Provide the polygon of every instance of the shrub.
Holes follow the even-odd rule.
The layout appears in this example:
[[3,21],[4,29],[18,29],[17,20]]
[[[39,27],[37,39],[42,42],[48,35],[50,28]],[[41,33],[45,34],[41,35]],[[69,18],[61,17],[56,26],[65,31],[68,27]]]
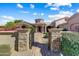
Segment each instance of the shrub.
[[48,33],[46,33],[48,32],[44,33],[44,38],[48,38]]
[[68,56],[78,56],[79,54],[79,33],[74,33],[76,32],[72,33],[65,33],[67,32],[63,33],[62,39],[61,42],[61,50],[63,54],[63,55]]

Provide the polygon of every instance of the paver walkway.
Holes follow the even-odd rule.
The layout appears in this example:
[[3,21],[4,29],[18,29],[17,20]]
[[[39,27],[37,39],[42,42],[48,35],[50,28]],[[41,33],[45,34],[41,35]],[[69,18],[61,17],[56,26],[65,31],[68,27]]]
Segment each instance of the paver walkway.
[[[35,37],[36,35],[35,40],[34,47],[37,47],[36,50],[39,50],[38,54],[44,56],[60,56],[60,53],[58,52],[49,51],[48,48],[48,44],[47,46],[48,42],[48,39],[43,38],[44,36],[44,34],[42,33],[35,33]],[[37,52],[35,52],[35,55],[37,55]]]
[[44,34],[42,33],[35,33],[34,45],[33,46],[31,50],[22,52],[15,52],[11,55],[20,56],[60,56],[60,53],[58,52],[49,51],[48,48],[47,44],[48,40],[43,38],[44,36]]

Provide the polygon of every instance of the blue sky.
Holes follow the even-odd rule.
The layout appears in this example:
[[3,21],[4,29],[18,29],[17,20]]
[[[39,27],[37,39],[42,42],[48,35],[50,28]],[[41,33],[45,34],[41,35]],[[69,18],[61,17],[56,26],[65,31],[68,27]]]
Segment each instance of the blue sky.
[[12,21],[16,19],[21,19],[31,23],[34,23],[34,21],[36,18],[40,18],[44,19],[45,22],[50,22],[54,20],[56,20],[63,17],[68,16],[69,17],[74,14],[79,12],[79,3],[64,3],[66,4],[60,3],[0,3],[0,24],[4,24],[9,21]]

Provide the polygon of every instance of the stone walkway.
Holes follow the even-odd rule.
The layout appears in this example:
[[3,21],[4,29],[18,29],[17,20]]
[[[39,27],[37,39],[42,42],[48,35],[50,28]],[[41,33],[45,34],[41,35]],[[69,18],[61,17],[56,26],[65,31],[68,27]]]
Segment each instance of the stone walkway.
[[[44,38],[44,34],[40,33],[35,33],[35,37],[36,35],[35,40],[34,47],[38,47],[35,49],[40,51],[38,53],[39,54],[38,57],[41,53],[41,56],[60,56],[60,53],[58,52],[49,51],[48,48],[48,44],[47,46],[48,42],[48,39],[44,39],[43,36]],[[37,56],[37,52],[35,53]]]
[[42,38],[44,37],[44,34],[40,33],[35,33],[34,45],[33,46],[31,50],[22,52],[17,52],[13,51],[15,52],[11,55],[14,56],[60,56],[60,53],[58,52],[49,51],[48,49],[47,42],[48,42],[47,39]]

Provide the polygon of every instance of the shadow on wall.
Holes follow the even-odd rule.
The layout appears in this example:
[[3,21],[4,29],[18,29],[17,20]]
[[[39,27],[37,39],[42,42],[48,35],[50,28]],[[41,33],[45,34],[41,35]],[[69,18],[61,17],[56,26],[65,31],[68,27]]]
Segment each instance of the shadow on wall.
[[40,52],[42,55],[43,56],[60,56],[60,53],[59,52],[55,52],[48,50],[48,45],[47,44],[37,43],[39,42],[34,42],[34,46],[35,46],[41,49]]
[[18,32],[16,32],[12,34],[12,37],[15,37],[14,47],[15,51],[18,51]]

